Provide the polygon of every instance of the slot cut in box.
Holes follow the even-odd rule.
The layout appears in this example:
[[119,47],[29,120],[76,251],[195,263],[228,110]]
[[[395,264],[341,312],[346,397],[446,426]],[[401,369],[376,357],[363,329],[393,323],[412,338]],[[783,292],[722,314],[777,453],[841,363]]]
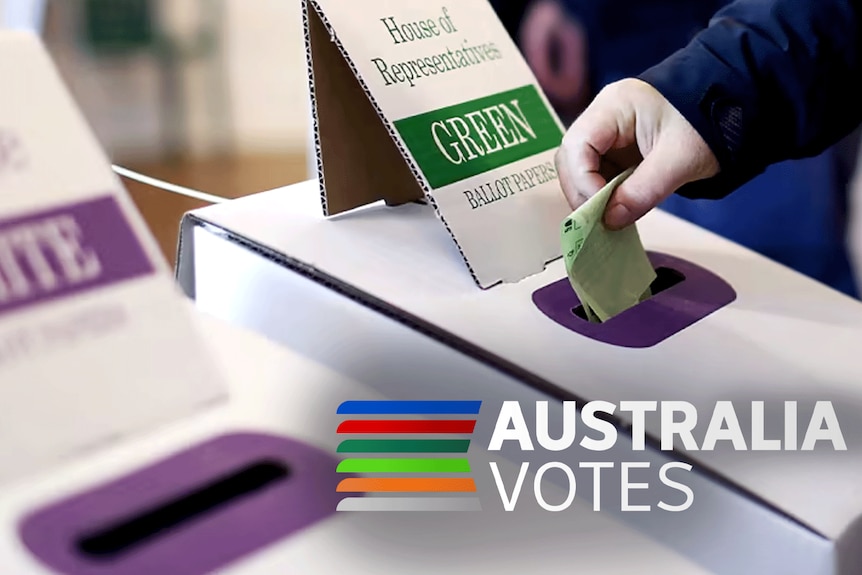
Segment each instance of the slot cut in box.
[[653,346],[671,337],[737,299],[736,293],[728,283],[709,270],[683,259],[666,254],[648,252],[648,256],[659,277],[652,284],[652,296],[645,300],[602,323],[595,323],[588,321],[582,307],[567,278],[563,278],[533,292],[532,299],[537,308],[551,320],[576,333],[604,343],[631,348],[644,348]]

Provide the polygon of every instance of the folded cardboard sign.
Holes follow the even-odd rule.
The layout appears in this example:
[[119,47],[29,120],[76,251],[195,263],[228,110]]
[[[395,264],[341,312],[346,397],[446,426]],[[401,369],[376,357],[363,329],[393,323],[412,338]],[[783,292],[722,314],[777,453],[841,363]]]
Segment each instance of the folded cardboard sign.
[[0,405],[4,408],[0,438],[0,482],[19,479],[61,460],[183,416],[223,398],[225,389],[201,345],[185,303],[175,288],[158,249],[64,87],[48,55],[36,37],[20,32],[0,33],[0,187]]
[[456,2],[430,2],[305,0],[304,8],[317,155],[324,213],[332,215],[381,200],[393,205],[425,199],[432,204],[458,247],[475,281],[484,289],[502,282],[514,282],[543,270],[546,263],[561,256],[557,228],[569,211],[558,182],[553,156],[562,139],[563,128],[517,48],[486,0],[460,0]]

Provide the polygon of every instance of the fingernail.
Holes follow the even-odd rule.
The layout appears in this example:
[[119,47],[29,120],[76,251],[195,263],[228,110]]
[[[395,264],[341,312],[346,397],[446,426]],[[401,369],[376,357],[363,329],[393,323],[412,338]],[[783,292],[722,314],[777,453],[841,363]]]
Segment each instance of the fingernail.
[[627,207],[623,204],[618,203],[609,208],[605,216],[605,225],[609,228],[618,230],[624,228],[630,224],[631,213]]

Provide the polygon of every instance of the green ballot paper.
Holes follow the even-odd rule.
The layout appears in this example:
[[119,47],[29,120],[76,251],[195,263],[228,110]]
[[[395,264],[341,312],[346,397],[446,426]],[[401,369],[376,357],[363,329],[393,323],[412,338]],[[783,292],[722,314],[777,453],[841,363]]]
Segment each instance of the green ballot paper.
[[561,227],[562,251],[569,280],[583,306],[589,321],[603,322],[651,296],[650,285],[656,279],[656,274],[645,252],[635,224],[618,231],[608,230],[603,223],[605,208],[614,190],[634,171],[633,167],[615,178],[565,219]]

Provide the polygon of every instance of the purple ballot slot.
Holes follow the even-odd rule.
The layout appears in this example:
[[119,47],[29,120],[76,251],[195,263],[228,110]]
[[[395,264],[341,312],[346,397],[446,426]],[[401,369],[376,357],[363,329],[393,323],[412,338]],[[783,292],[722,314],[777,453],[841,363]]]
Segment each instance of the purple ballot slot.
[[19,531],[25,546],[47,566],[65,575],[204,575],[308,527],[334,514],[341,495],[335,492],[340,479],[335,472],[339,460],[321,450],[290,439],[254,433],[224,435],[110,483],[44,508],[23,519]]
[[644,348],[653,346],[678,333],[732,302],[736,299],[736,293],[730,285],[712,272],[685,260],[665,254],[648,252],[648,256],[658,276],[652,285],[652,297],[602,323],[593,323],[587,320],[580,301],[566,277],[534,292],[532,298],[539,310],[555,322],[575,332],[592,339],[613,345],[631,348]]

